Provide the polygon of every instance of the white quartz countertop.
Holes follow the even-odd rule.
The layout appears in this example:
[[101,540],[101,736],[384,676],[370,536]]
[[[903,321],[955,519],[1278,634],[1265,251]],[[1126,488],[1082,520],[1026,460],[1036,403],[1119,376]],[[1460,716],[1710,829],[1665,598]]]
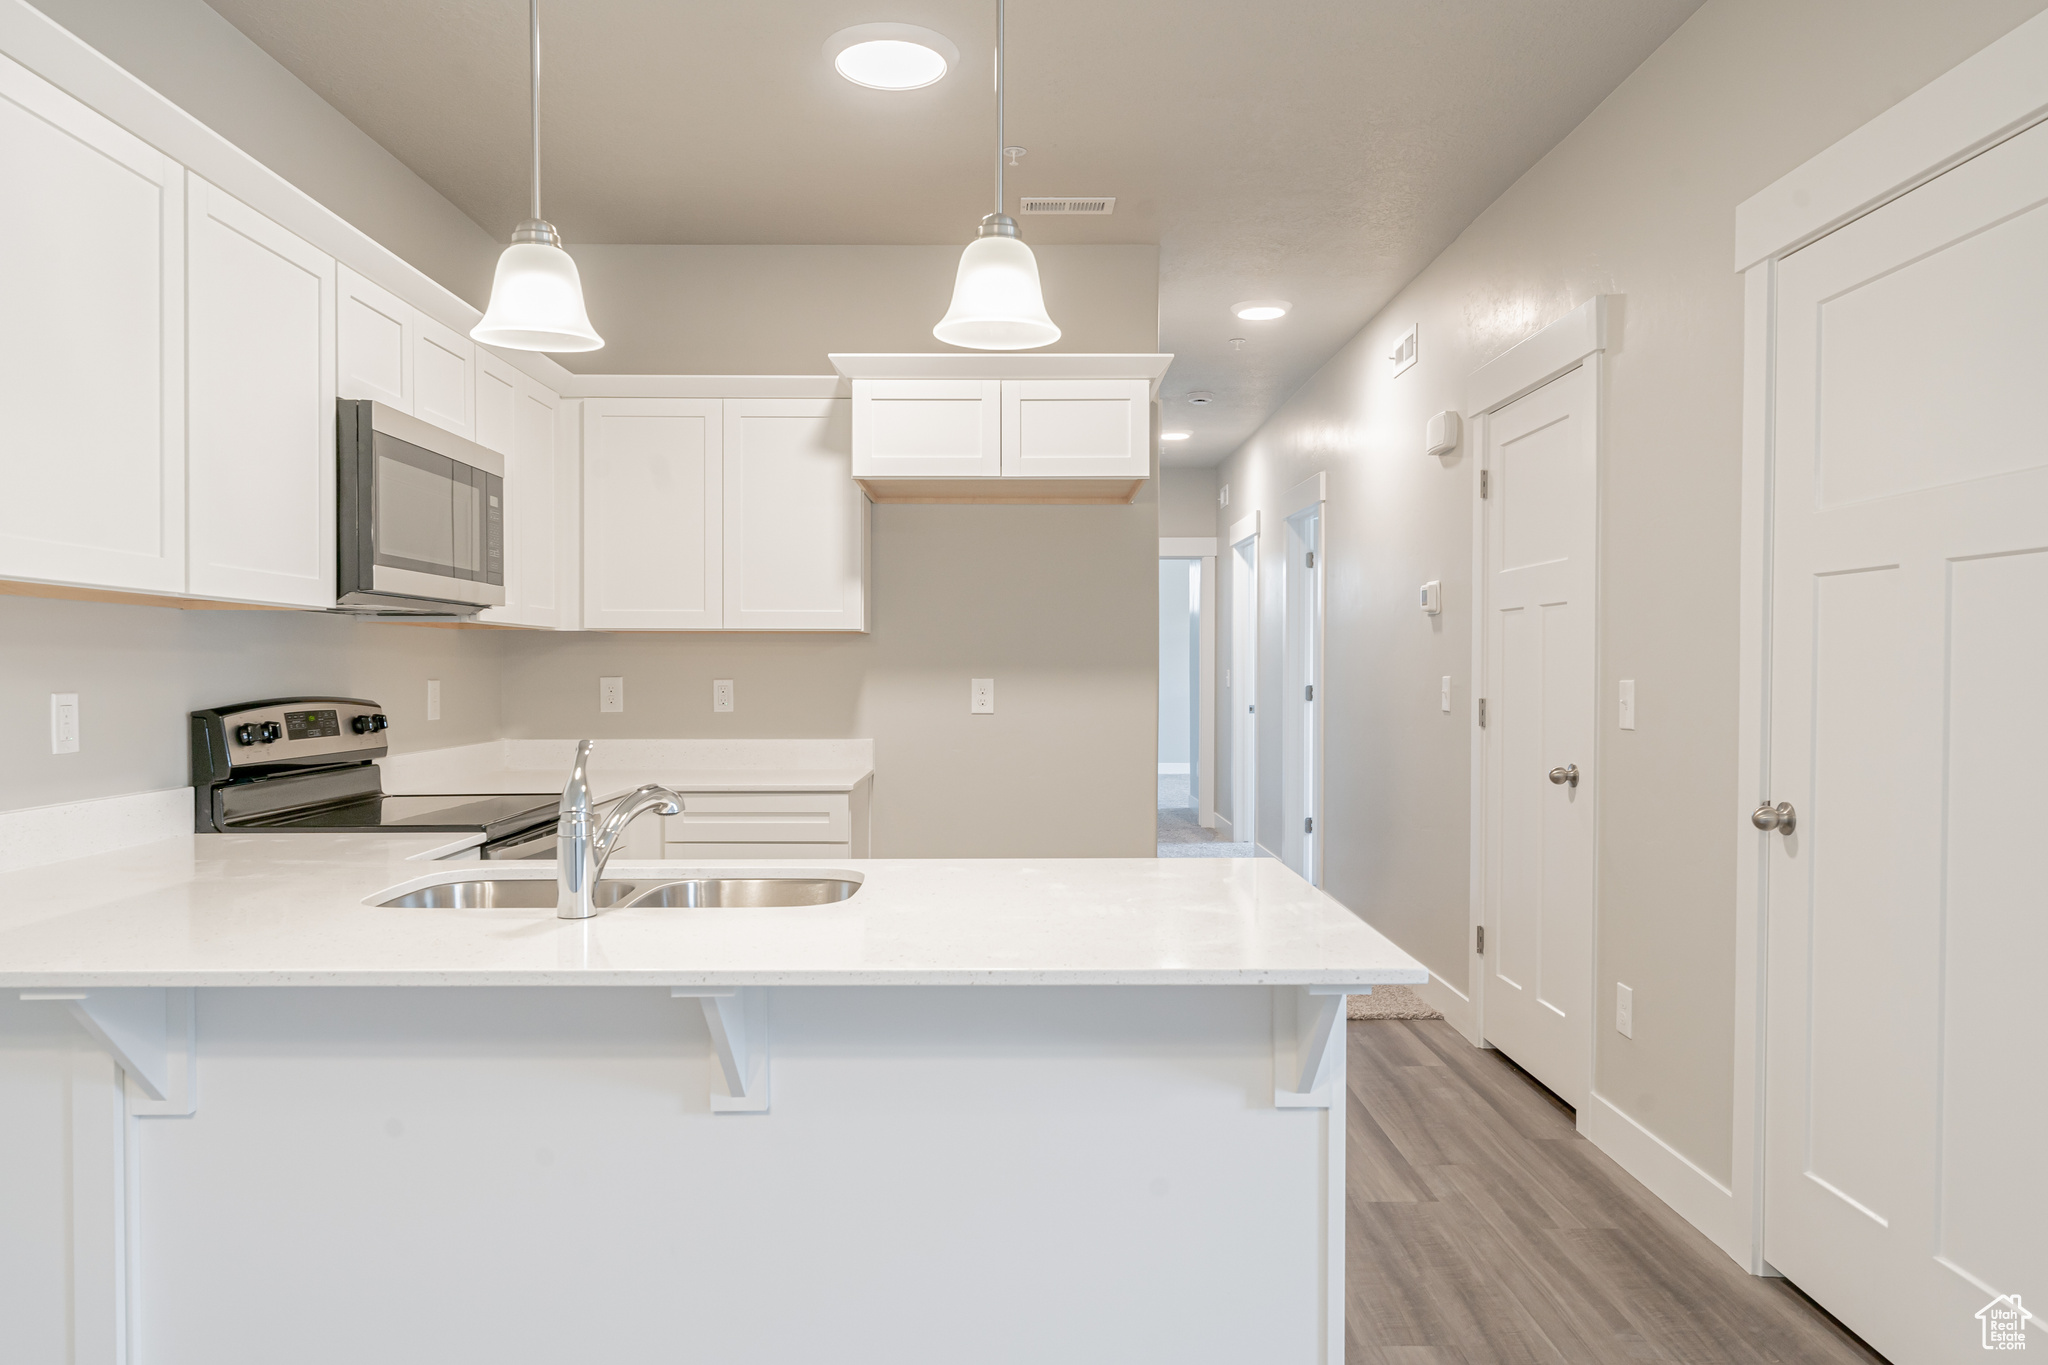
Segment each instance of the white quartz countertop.
[[768,909],[607,909],[588,921],[560,921],[550,909],[401,909],[376,906],[383,892],[477,875],[553,878],[553,863],[423,862],[461,842],[446,835],[185,834],[85,859],[0,874],[0,987],[168,986],[1278,984],[1363,986],[1427,981],[1426,969],[1350,912],[1273,859],[871,860],[772,863],[612,862],[609,878],[677,878],[695,868],[806,876],[847,872],[864,880],[853,898],[833,905]]

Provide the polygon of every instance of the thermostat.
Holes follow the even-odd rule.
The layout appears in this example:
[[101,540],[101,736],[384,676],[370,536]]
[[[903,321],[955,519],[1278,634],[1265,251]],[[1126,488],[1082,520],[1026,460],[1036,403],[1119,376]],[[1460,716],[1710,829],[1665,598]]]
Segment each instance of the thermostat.
[[1441,613],[1441,594],[1440,581],[1433,581],[1423,584],[1420,591],[1420,608],[1425,614],[1434,616]]
[[1437,457],[1449,454],[1457,448],[1461,433],[1461,419],[1456,411],[1447,410],[1438,413],[1429,419],[1426,428],[1426,456]]

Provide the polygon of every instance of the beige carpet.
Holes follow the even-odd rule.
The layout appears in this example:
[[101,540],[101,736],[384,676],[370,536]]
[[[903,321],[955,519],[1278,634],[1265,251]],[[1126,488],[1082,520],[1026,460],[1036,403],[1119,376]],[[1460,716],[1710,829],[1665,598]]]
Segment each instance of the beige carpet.
[[1438,1019],[1442,1014],[1427,1005],[1411,988],[1400,985],[1377,985],[1369,995],[1348,995],[1348,1018],[1354,1020],[1403,1019]]

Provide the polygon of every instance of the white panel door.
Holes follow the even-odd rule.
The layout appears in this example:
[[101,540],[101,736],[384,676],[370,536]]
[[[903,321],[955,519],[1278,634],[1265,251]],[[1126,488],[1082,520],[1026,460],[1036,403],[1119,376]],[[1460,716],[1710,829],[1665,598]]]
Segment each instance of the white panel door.
[[584,627],[590,629],[719,629],[722,623],[722,407],[719,399],[585,399],[584,405],[583,467]]
[[1322,504],[1317,502],[1287,519],[1283,593],[1282,788],[1281,858],[1291,868],[1314,886],[1323,884],[1318,821],[1322,780],[1320,715],[1325,702],[1318,690],[1321,680],[1323,568],[1320,561]]
[[922,478],[996,478],[1002,473],[1001,438],[1001,382],[989,380],[855,380],[853,386],[852,470],[855,477]]
[[469,439],[475,439],[475,389],[477,348],[469,338],[412,309],[408,314],[412,330],[412,415]]
[[0,181],[8,186],[7,211],[0,215],[0,255],[10,263],[0,290],[0,407],[7,414],[0,463],[0,576],[169,592],[181,591],[185,582],[184,255],[183,171],[175,163],[8,59],[0,58]]
[[408,413],[413,412],[413,309],[397,297],[341,264],[337,269],[337,383],[339,399],[372,399]]
[[724,402],[724,628],[764,630],[865,630],[869,504],[850,473],[851,402],[841,399],[726,400]]
[[1596,704],[1595,614],[1597,495],[1597,394],[1592,367],[1584,365],[1489,416],[1487,427],[1487,571],[1485,772],[1486,847],[1484,1037],[1572,1105],[1583,1106],[1590,1091],[1592,1031],[1592,960],[1597,774],[1594,747]]
[[188,179],[189,588],[194,594],[309,607],[332,607],[336,565],[334,316],[336,264],[330,257],[195,175]]
[[1151,472],[1150,385],[1146,380],[1003,380],[1002,385],[1002,472],[1005,477],[1044,478],[1107,477],[1144,480]]
[[2037,126],[1785,259],[1778,280],[1769,800],[1794,806],[1793,832],[1762,834],[1769,889],[1765,1257],[1898,1365],[1979,1358],[1983,1325],[1975,1316],[1995,1294],[2020,1294],[2040,1314],[2048,1297],[2048,1108],[2040,1081],[2048,1008],[2040,977],[2048,943],[2048,449],[2037,410],[2048,363],[2048,126]]

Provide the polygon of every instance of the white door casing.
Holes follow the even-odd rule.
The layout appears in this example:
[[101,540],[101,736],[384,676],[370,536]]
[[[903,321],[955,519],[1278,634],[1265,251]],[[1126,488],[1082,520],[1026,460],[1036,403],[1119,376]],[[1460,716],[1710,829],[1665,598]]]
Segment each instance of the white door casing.
[[2048,946],[2042,887],[2048,883],[2048,712],[2048,456],[2034,411],[2048,359],[2048,125],[2036,125],[1776,263],[1772,371],[1766,800],[1793,806],[1793,832],[1760,834],[1769,972],[1765,978],[1764,1257],[1899,1365],[1957,1359],[1980,1348],[1976,1313],[1996,1292],[2048,1299],[2047,1109],[2037,1079],[2048,1010],[2037,976]]
[[1323,864],[1317,828],[1322,814],[1323,768],[1323,705],[1324,560],[1322,534],[1326,476],[1320,472],[1288,492],[1282,506],[1286,529],[1282,601],[1283,681],[1281,698],[1282,788],[1281,858],[1310,884],[1321,885]]
[[1234,523],[1230,530],[1232,615],[1231,680],[1227,695],[1231,710],[1232,779],[1231,842],[1257,845],[1257,703],[1259,599],[1258,573],[1259,523],[1257,512]]
[[1491,413],[1485,423],[1484,660],[1484,875],[1483,1036],[1571,1104],[1583,1108],[1591,1091],[1594,915],[1598,772],[1595,749],[1598,430],[1597,360],[1593,359]]

